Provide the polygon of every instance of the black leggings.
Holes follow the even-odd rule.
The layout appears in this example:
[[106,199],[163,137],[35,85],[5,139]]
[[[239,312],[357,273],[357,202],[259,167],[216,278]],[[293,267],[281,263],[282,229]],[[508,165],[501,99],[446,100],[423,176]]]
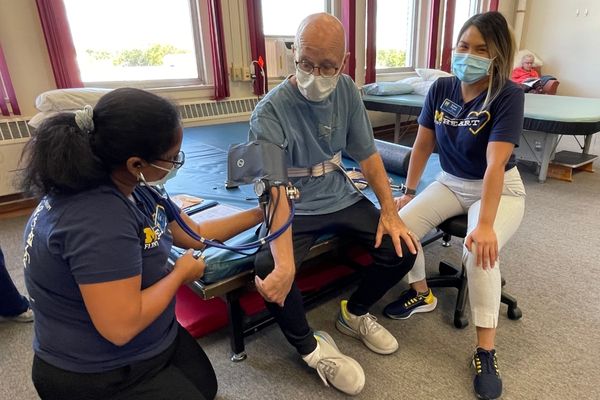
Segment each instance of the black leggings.
[[157,400],[161,399],[204,400],[212,400],[216,396],[217,384],[215,373],[207,356],[191,335],[179,325],[178,335],[172,345],[164,352],[152,358],[110,371],[99,373],[80,373],[63,370],[49,364],[38,357],[34,356],[32,372],[33,383],[41,399],[46,400],[54,399],[58,400],[73,399],[83,400],[108,399],[114,400],[135,399]]
[[[398,283],[413,266],[416,256],[410,253],[405,243],[402,241],[403,258],[397,257],[390,235],[385,235],[379,248],[374,248],[375,238],[379,220],[380,212],[369,200],[363,199],[356,204],[334,213],[314,216],[296,215],[292,224],[294,253],[296,268],[300,265],[317,239],[323,234],[332,233],[349,239],[367,248],[375,263],[365,270],[365,277],[357,289],[351,296],[348,302],[348,308],[351,313],[358,315],[366,314],[370,307],[382,297],[391,288]],[[316,341],[306,319],[301,292],[294,282],[282,308],[274,303],[265,302],[267,307],[276,320],[289,343],[293,345],[301,355],[310,354],[316,347]],[[256,274],[263,279],[274,269],[274,261],[268,244],[258,251],[255,261]]]

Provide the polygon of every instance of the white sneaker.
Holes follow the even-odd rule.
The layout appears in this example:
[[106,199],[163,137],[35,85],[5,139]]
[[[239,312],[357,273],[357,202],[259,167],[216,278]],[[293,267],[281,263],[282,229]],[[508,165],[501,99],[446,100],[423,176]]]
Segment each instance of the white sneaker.
[[31,308],[28,308],[26,311],[18,315],[10,317],[4,316],[0,316],[0,322],[5,321],[21,322],[22,323],[33,322],[34,318],[33,312]]
[[336,326],[340,332],[355,338],[359,339],[371,350],[379,354],[390,354],[394,352],[398,349],[398,343],[394,336],[386,329],[378,323],[376,317],[368,313],[360,316],[356,316],[350,313],[347,309],[347,300],[342,300],[340,313],[336,322]]
[[303,357],[304,361],[311,367],[316,369],[320,377],[326,386],[330,384],[337,389],[349,395],[355,395],[361,392],[365,383],[365,377],[364,372],[359,363],[352,358],[341,353],[330,335],[322,331],[315,331],[314,335],[317,340],[317,348],[311,353]]

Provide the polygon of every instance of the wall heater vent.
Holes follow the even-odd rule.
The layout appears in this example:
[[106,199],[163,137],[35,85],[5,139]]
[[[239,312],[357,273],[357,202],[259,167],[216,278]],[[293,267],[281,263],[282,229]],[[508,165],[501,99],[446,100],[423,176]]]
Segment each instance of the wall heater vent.
[[178,106],[181,116],[184,122],[188,122],[208,120],[223,118],[228,118],[237,116],[250,115],[256,106],[258,100],[255,96],[254,98],[248,98],[234,99],[219,101],[212,101],[188,103],[180,103]]
[[21,155],[23,148],[33,133],[33,129],[27,124],[28,119],[14,118],[9,119],[0,119],[0,196],[10,195],[18,192],[14,185],[15,178],[15,174]]

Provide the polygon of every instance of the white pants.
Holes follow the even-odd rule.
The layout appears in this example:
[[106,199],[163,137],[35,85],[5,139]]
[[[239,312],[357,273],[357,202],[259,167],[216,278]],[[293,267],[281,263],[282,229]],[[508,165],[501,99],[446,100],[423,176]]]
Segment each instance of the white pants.
[[[468,212],[468,233],[474,230],[477,225],[480,211],[483,180],[467,180],[442,172],[438,176],[434,182],[399,211],[399,215],[409,229],[421,239],[431,230],[448,218]],[[492,328],[497,327],[501,293],[501,279],[499,261],[495,263],[494,268],[485,270],[476,266],[476,255],[463,246],[463,260],[468,278],[468,292],[473,322],[477,327]],[[494,224],[494,231],[497,237],[499,252],[518,228],[523,217],[525,191],[518,169],[515,167],[505,172],[503,189]],[[422,249],[420,249],[412,270],[407,274],[408,282],[411,283],[425,279],[425,262]]]

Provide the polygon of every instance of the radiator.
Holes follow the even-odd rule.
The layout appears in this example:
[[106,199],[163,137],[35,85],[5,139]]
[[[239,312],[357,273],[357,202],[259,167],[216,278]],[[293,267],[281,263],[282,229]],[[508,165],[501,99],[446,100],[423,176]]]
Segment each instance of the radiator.
[[183,121],[187,126],[195,122],[242,116],[249,116],[254,109],[258,101],[256,97],[250,98],[243,98],[218,101],[208,101],[188,103],[179,103],[178,108]]
[[14,118],[10,119],[0,119],[0,196],[8,195],[18,193],[18,191],[15,185],[16,172],[23,148],[31,136],[32,132],[32,128],[27,125],[28,119]]

